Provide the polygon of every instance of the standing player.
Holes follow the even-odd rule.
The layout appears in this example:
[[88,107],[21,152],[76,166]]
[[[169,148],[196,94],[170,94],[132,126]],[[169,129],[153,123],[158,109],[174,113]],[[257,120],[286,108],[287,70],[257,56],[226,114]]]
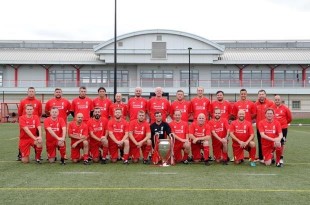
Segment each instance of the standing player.
[[[182,121],[181,119],[182,113],[179,109],[174,111],[174,117],[173,115],[174,120],[169,125],[171,129],[171,133],[175,140],[174,149],[174,155],[176,162],[183,162],[184,164],[188,164],[188,158],[190,151],[190,146],[188,132],[188,122],[186,121]],[[182,158],[182,149],[184,153]]]
[[224,100],[224,92],[222,91],[217,91],[216,94],[217,100],[213,101],[210,106],[210,113],[212,118],[216,117],[214,115],[215,112],[214,112],[216,108],[219,108],[221,112],[221,118],[225,118],[225,119],[229,120],[231,116],[232,107],[230,103],[226,100]]
[[178,90],[176,94],[177,100],[172,103],[170,111],[172,119],[174,119],[174,114],[176,110],[177,110],[181,111],[182,117],[181,115],[181,120],[187,122],[188,122],[189,117],[191,109],[191,104],[190,102],[185,100],[184,97],[184,92],[182,90]]
[[285,144],[287,139],[288,128],[288,124],[292,121],[292,116],[291,112],[288,107],[287,107],[283,104],[280,96],[278,95],[277,94],[274,98],[274,103],[276,104],[272,107],[274,110],[275,114],[275,118],[280,122],[282,129],[283,138],[281,139],[281,143],[282,153],[280,162],[283,166],[284,162],[284,158],[283,160]]
[[[107,128],[108,120],[100,115],[102,114],[100,107],[95,107],[94,110],[93,116],[94,117],[89,120],[88,120],[87,124],[89,131],[89,137],[90,135],[89,142],[89,146],[90,154],[92,158],[93,162],[99,162],[100,158],[101,157],[101,161],[102,164],[106,164],[106,159],[108,152],[108,138],[107,140],[108,133]],[[101,156],[100,155],[100,147],[102,150],[102,156]]]
[[19,122],[20,132],[19,143],[19,147],[21,154],[21,161],[24,163],[29,163],[30,148],[31,146],[35,148],[35,159],[38,164],[41,164],[40,158],[42,150],[42,137],[40,120],[38,116],[33,114],[34,112],[34,106],[30,104],[25,106],[25,110],[26,114],[21,116],[20,115]]
[[163,92],[162,88],[160,87],[156,87],[155,90],[155,97],[153,97],[149,100],[148,105],[148,111],[150,119],[150,122],[151,124],[155,122],[156,121],[155,116],[155,112],[160,112],[162,117],[162,121],[166,122],[166,120],[169,114],[170,108],[170,104],[168,100],[162,96]]
[[140,110],[145,111],[143,112],[147,113],[147,101],[145,98],[141,97],[142,92],[142,88],[140,87],[136,87],[135,90],[135,96],[129,99],[128,104],[128,111],[130,119],[130,121],[136,120],[138,118],[138,114]]
[[108,119],[109,119],[109,110],[110,106],[112,103],[110,99],[108,97],[107,99],[106,90],[104,87],[99,87],[98,90],[98,97],[93,100],[93,107],[99,107],[101,111],[101,117]]
[[205,165],[208,166],[209,164],[209,141],[211,137],[210,135],[211,135],[210,127],[206,121],[206,117],[204,113],[200,113],[197,118],[197,120],[193,122],[190,126],[189,131],[189,137],[191,140],[191,148],[194,162],[199,162],[201,158],[200,150],[203,149],[203,156]]
[[60,152],[61,158],[61,164],[65,166],[65,157],[66,151],[65,146],[66,128],[66,124],[63,118],[59,117],[59,110],[57,107],[53,107],[49,112],[50,116],[44,120],[44,124],[46,135],[46,146],[48,157],[48,159],[50,163],[54,163],[55,161],[56,154],[56,150],[58,147]]
[[91,99],[86,96],[86,87],[83,86],[79,88],[79,97],[73,99],[71,107],[71,113],[74,118],[76,114],[79,113],[83,114],[83,120],[86,124],[88,120],[89,120],[93,113],[93,103]]
[[261,136],[263,156],[265,165],[269,166],[271,163],[272,158],[274,150],[275,150],[276,154],[276,166],[278,167],[282,167],[282,163],[280,163],[281,151],[281,142],[283,135],[282,136],[282,131],[281,124],[276,120],[274,120],[274,110],[270,108],[268,108],[265,113],[266,117],[267,118],[261,121],[260,121],[259,125],[258,125]]
[[52,108],[57,108],[59,112],[59,116],[57,117],[62,118],[67,124],[67,117],[70,113],[71,104],[70,103],[67,99],[62,97],[62,89],[60,88],[56,88],[54,92],[54,98],[51,99],[46,102],[45,109],[45,114],[48,116],[50,116],[50,112]]
[[233,141],[232,147],[233,147],[234,160],[235,164],[239,164],[243,162],[244,160],[244,150],[248,151],[249,152],[250,162],[250,166],[255,167],[256,165],[254,159],[255,161],[256,149],[255,142],[253,141],[254,137],[254,133],[252,125],[252,123],[246,120],[245,119],[245,111],[242,109],[238,111],[238,119],[232,122],[230,126],[229,131],[231,137]]
[[211,127],[213,153],[214,157],[214,158],[218,164],[221,160],[224,165],[228,165],[228,153],[227,155],[228,149],[228,133],[229,127],[228,122],[226,118],[222,118],[222,112],[220,108],[215,108],[213,114],[214,118],[209,121],[210,129]]
[[268,108],[272,107],[274,103],[266,98],[266,91],[264,90],[259,90],[258,93],[258,99],[255,103],[256,108],[257,112],[256,119],[256,124],[257,138],[258,146],[259,158],[260,162],[264,163],[262,151],[261,141],[261,137],[260,132],[258,128],[260,121],[264,120],[265,118],[265,113]]
[[198,87],[197,90],[197,96],[191,100],[192,111],[193,115],[194,121],[196,121],[199,115],[199,114],[203,113],[205,117],[206,122],[208,122],[209,118],[210,105],[210,101],[208,98],[204,97],[204,88],[202,87]]
[[[36,98],[35,95],[35,88],[33,87],[29,87],[27,93],[27,97],[21,100],[18,109],[18,116],[21,117],[21,116],[26,114],[26,105],[30,105],[29,104],[33,105],[33,110],[34,108],[33,115],[39,116],[38,117],[40,118],[42,114],[42,105],[41,101]],[[18,153],[17,160],[20,161],[21,159],[21,153],[19,149],[19,155]]]
[[117,93],[115,96],[115,100],[116,100],[114,104],[113,102],[110,106],[109,113],[110,113],[110,117],[113,118],[115,113],[116,108],[117,109],[121,110],[122,113],[121,114],[123,119],[126,119],[127,118],[128,110],[127,104],[123,103],[122,100],[122,95],[121,93]]
[[117,163],[118,155],[118,149],[122,149],[124,153],[123,158],[123,163],[125,164],[129,164],[128,160],[129,156],[129,150],[128,129],[128,125],[127,121],[122,118],[122,111],[120,108],[116,108],[114,112],[114,118],[109,121],[108,124],[108,130],[109,136],[108,140],[109,146],[109,150],[111,157],[111,162],[115,163],[116,161]]
[[129,129],[130,147],[130,154],[133,158],[133,162],[136,163],[139,161],[140,155],[140,150],[142,151],[143,157],[143,164],[149,164],[148,157],[150,152],[152,148],[151,135],[150,127],[148,123],[145,120],[145,112],[141,109],[138,113],[138,119],[130,121]]
[[81,113],[77,113],[74,121],[70,122],[68,128],[68,135],[71,139],[71,158],[74,163],[78,163],[80,160],[80,149],[83,149],[83,158],[84,162],[83,163],[84,165],[88,165],[90,164],[88,160],[89,154],[88,156],[89,150],[88,133],[88,129],[87,124],[83,122],[83,114]]
[[232,114],[236,120],[239,110],[243,110],[245,113],[245,120],[252,122],[253,118],[254,120],[256,116],[256,109],[255,104],[251,101],[247,99],[247,90],[245,89],[241,89],[240,92],[240,100],[233,104]]

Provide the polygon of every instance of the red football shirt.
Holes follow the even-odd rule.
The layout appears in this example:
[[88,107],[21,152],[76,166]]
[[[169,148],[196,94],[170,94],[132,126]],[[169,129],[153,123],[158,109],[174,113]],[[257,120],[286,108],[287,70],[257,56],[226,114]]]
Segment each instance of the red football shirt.
[[117,108],[120,108],[122,111],[122,118],[125,119],[127,118],[128,113],[128,109],[127,104],[121,103],[112,103],[109,110],[110,116],[112,118],[114,118],[114,113]]
[[179,122],[173,121],[170,124],[169,122],[170,129],[171,127],[171,132],[175,134],[182,139],[186,139],[186,135],[187,135],[189,131],[188,128],[188,122],[182,121]]
[[128,110],[130,118],[130,121],[137,119],[138,113],[141,109],[142,110],[146,113],[147,111],[147,107],[148,103],[146,99],[142,97],[133,97],[129,99],[128,104]]
[[126,132],[128,132],[129,128],[128,124],[126,120],[122,119],[119,121],[118,121],[114,119],[116,118],[112,119],[108,122],[108,131],[113,133],[115,137],[118,141],[122,140]]
[[[266,135],[271,138],[277,138],[282,131],[281,124],[276,120],[272,120],[274,121],[269,122],[265,119],[259,123],[259,132],[264,132],[265,134]],[[271,145],[271,146],[275,143],[273,142],[263,138],[261,138],[261,141],[262,145]]]
[[199,125],[198,122],[193,122],[190,126],[189,130],[189,134],[193,134],[196,138],[204,137],[208,135],[211,136],[211,131],[210,127],[207,122],[203,125]]
[[[83,135],[89,137],[88,134],[88,129],[87,124],[83,122],[79,125],[76,124],[76,121],[73,121],[69,123],[68,130],[68,134],[71,135],[69,134],[74,134]],[[72,138],[71,139],[71,145],[75,143],[75,142],[79,140]]]
[[39,117],[37,115],[33,115],[33,116],[29,118],[25,115],[24,115],[19,118],[20,136],[20,140],[27,139],[29,139],[30,138],[26,132],[25,132],[23,128],[25,127],[29,127],[28,128],[34,136],[37,136],[37,130],[39,126],[41,126]]
[[284,106],[286,105],[282,105],[278,106],[274,105],[271,107],[273,108],[275,113],[275,117],[280,123],[282,128],[287,128],[289,123],[292,121],[292,116],[291,112],[288,107]]
[[171,104],[170,114],[172,119],[174,120],[174,112],[175,110],[179,110],[183,113],[182,114],[181,120],[187,122],[188,122],[189,117],[191,110],[191,103],[188,101],[184,101],[186,100],[180,101],[177,100],[175,101]]
[[42,114],[42,105],[41,101],[35,98],[29,98],[27,97],[20,101],[20,103],[18,109],[18,115],[21,116],[26,114],[26,108],[25,110],[26,105],[31,104],[33,105],[34,110],[33,115],[36,115],[40,117]]
[[210,113],[213,119],[214,115],[214,112],[215,108],[219,108],[221,111],[221,118],[224,118],[229,119],[230,116],[232,111],[232,107],[230,103],[231,102],[229,102],[225,100],[221,101],[222,102],[218,101],[213,101],[210,106]]
[[58,137],[62,137],[63,132],[62,128],[67,126],[66,125],[65,120],[61,118],[57,118],[56,120],[54,120],[50,117],[49,117],[44,120],[44,124],[46,135],[46,140],[49,141],[58,141],[49,133],[50,132],[46,129],[50,127],[55,133]]
[[229,131],[229,126],[228,122],[226,118],[220,118],[218,121],[214,119],[210,120],[209,123],[211,131],[213,131],[221,138],[225,138],[227,135],[228,129]]
[[84,99],[77,97],[72,101],[71,110],[72,112],[73,110],[75,117],[78,113],[82,113],[84,117],[83,120],[85,122],[87,122],[90,118],[90,112],[93,111],[93,103],[91,99],[87,97],[83,98]]
[[262,104],[258,99],[255,103],[256,108],[257,112],[256,119],[256,124],[258,125],[260,121],[264,120],[265,118],[265,111],[269,108],[270,108],[274,105],[273,101],[271,101],[267,99],[265,99],[265,100]]
[[143,140],[145,138],[147,133],[151,133],[150,129],[150,125],[146,121],[140,122],[137,120],[132,120],[134,121],[130,121],[129,128],[129,132],[133,132],[132,133],[136,141],[139,142]]
[[107,129],[108,121],[106,118],[101,117],[99,120],[92,118],[89,121],[88,119],[87,125],[90,133],[92,131],[96,137],[101,138],[106,135],[105,134]]
[[[251,122],[245,120],[242,122],[238,121],[240,120],[236,120],[231,123],[229,128],[229,132],[233,133],[236,137],[237,138],[242,141],[245,142],[250,138],[251,134],[254,134],[254,131]],[[239,145],[239,143],[233,140],[233,144],[235,145]]]
[[245,111],[245,120],[252,122],[252,115],[255,115],[256,113],[256,109],[255,105],[252,101],[248,100],[242,101],[240,100],[233,104],[232,114],[237,118],[238,111],[242,109],[243,110]]
[[49,111],[50,112],[53,107],[54,107],[58,108],[59,112],[59,118],[62,118],[66,123],[67,121],[67,117],[69,112],[71,108],[71,104],[67,99],[63,98],[55,98],[48,100],[45,106],[45,110]]
[[152,97],[149,101],[148,106],[148,110],[151,121],[150,123],[152,123],[156,121],[155,117],[155,113],[156,111],[161,112],[162,116],[162,121],[165,122],[166,122],[166,119],[169,114],[170,109],[170,105],[169,101],[165,98],[160,98]]
[[93,105],[94,109],[96,107],[100,108],[101,112],[101,117],[103,117],[109,119],[109,109],[111,104],[112,104],[111,100],[107,98],[103,99],[102,99],[98,97],[93,100]]
[[191,100],[191,106],[194,119],[196,121],[199,114],[201,113],[205,114],[206,118],[206,121],[210,120],[209,119],[210,104],[210,100],[209,99],[205,97],[201,98],[196,97]]

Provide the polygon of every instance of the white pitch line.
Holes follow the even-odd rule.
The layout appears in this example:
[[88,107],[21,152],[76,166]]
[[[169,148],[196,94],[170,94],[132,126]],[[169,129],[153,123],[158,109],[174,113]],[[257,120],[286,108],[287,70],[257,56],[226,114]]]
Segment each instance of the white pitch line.
[[156,175],[175,175],[178,173],[174,172],[140,172],[141,174]]
[[58,172],[61,174],[70,174],[68,175],[77,174],[87,174],[85,175],[90,174],[103,174],[103,172]]

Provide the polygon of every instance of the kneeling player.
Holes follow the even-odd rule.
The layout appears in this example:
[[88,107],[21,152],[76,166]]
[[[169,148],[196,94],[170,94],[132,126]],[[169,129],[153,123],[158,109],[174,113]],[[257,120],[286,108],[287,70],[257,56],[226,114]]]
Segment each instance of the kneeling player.
[[70,123],[68,129],[68,134],[71,139],[71,157],[73,162],[76,163],[80,161],[80,149],[83,149],[83,155],[84,165],[89,165],[88,156],[89,149],[88,134],[88,129],[87,124],[83,122],[83,114],[79,112],[76,116],[75,120]]
[[221,115],[221,111],[219,108],[215,108],[214,111],[214,119],[210,120],[209,123],[211,130],[212,136],[212,140],[213,154],[215,159],[218,163],[222,161],[225,166],[229,163],[227,161],[228,157],[227,153],[228,147],[228,140],[227,142],[228,136],[228,131],[229,127],[227,118],[222,118]]
[[[180,110],[175,110],[174,113],[174,121],[173,121],[169,124],[171,129],[171,133],[175,140],[174,147],[174,155],[176,162],[183,162],[184,164],[188,164],[188,157],[190,150],[190,146],[188,132],[188,123],[181,120],[182,114]],[[182,158],[182,149],[184,153]]]
[[276,166],[278,167],[282,167],[282,163],[280,163],[281,156],[282,152],[281,144],[281,140],[283,136],[282,131],[281,124],[276,120],[274,120],[274,110],[270,108],[268,109],[267,109],[265,113],[266,119],[262,120],[259,124],[259,130],[261,135],[262,141],[262,151],[265,165],[269,166],[271,164],[273,152],[275,151],[276,153]]
[[100,158],[100,147],[102,150],[101,163],[106,165],[106,159],[108,152],[108,142],[107,137],[108,133],[107,128],[108,121],[105,117],[101,117],[101,109],[97,106],[94,110],[93,116],[87,123],[88,126],[90,139],[89,140],[90,154],[92,157],[93,162],[99,162]]
[[114,112],[114,118],[109,121],[108,126],[109,137],[108,140],[109,146],[109,150],[111,157],[111,162],[116,162],[118,158],[118,153],[119,149],[123,149],[124,153],[123,158],[123,163],[125,164],[129,164],[128,160],[129,156],[129,150],[128,129],[128,125],[127,121],[122,118],[122,112],[121,108],[116,108]]
[[191,144],[191,148],[194,162],[199,162],[201,158],[200,150],[203,149],[203,156],[205,164],[207,167],[209,164],[209,141],[211,137],[210,135],[211,135],[210,127],[206,121],[206,116],[202,113],[200,113],[197,118],[197,122],[196,120],[193,124],[191,124],[189,131],[189,137],[192,141]]
[[140,149],[142,150],[143,158],[143,164],[149,164],[148,157],[150,152],[152,148],[152,143],[150,138],[151,136],[150,126],[145,120],[145,112],[141,109],[138,113],[138,119],[136,120],[131,121],[129,127],[130,148],[130,155],[132,155],[133,162],[136,163],[139,161],[140,155]]
[[48,159],[50,163],[56,162],[55,161],[56,153],[56,149],[58,148],[60,152],[61,158],[61,164],[65,166],[65,143],[66,129],[66,125],[65,121],[61,118],[57,117],[59,116],[59,112],[58,108],[54,107],[50,110],[50,117],[49,117],[44,120],[44,124],[46,135],[46,144]]
[[30,147],[34,147],[36,153],[35,155],[36,163],[41,164],[40,158],[42,151],[42,143],[41,126],[39,117],[35,115],[33,115],[34,109],[33,105],[29,104],[25,106],[26,112],[27,113],[19,118],[20,133],[19,148],[21,152],[21,161],[24,163],[29,163]]
[[256,165],[254,161],[255,160],[256,150],[255,142],[253,141],[254,137],[254,133],[253,128],[251,122],[245,120],[245,111],[243,110],[239,110],[237,115],[238,119],[232,122],[229,129],[230,136],[232,137],[233,141],[232,147],[233,147],[234,160],[235,164],[239,164],[244,161],[244,150],[248,151],[249,153],[250,161],[250,165],[253,167],[257,166]]

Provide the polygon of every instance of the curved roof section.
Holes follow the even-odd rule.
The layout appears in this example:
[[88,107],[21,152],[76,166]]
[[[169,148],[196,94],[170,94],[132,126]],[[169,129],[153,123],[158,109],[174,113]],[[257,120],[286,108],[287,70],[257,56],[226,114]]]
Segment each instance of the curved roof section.
[[[217,49],[223,52],[225,50],[225,46],[221,45],[218,44],[212,41],[206,39],[202,37],[192,34],[184,32],[172,30],[158,29],[154,29],[150,30],[144,30],[130,33],[122,35],[117,37],[117,41],[120,41],[128,38],[142,35],[153,34],[168,34],[181,36],[186,37],[197,40],[212,46]],[[96,46],[94,46],[94,50],[95,52],[103,48],[108,45],[112,44],[114,42],[114,38],[107,41]]]

